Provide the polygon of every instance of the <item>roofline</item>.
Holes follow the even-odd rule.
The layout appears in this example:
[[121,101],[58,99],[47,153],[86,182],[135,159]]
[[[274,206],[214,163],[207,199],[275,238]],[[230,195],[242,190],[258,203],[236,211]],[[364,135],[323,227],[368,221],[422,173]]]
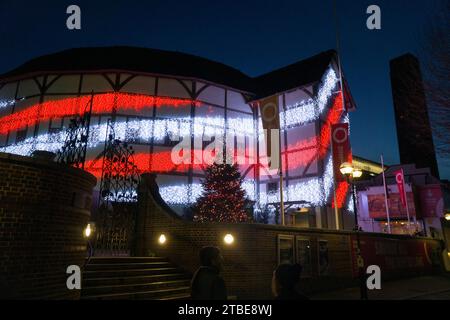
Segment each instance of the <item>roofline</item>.
[[254,103],[258,102],[262,99],[273,96],[278,96],[293,91],[310,86],[319,82],[321,80],[318,80],[311,82],[303,85],[287,89],[283,91],[275,92],[267,96],[261,96],[253,94],[257,97],[255,99],[251,100],[249,100],[249,103]]
[[[357,160],[362,161],[368,162],[374,165],[381,166],[381,164],[382,163],[371,160],[355,155],[351,156],[355,159],[359,159]],[[392,166],[393,165],[388,165],[384,164],[384,167],[387,168]]]
[[136,71],[128,69],[112,69],[84,70],[80,69],[78,70],[67,70],[59,71],[55,70],[51,71],[43,71],[27,72],[17,76],[5,77],[0,77],[0,84],[4,84],[16,81],[18,81],[30,78],[37,76],[52,75],[66,75],[89,74],[119,73],[124,73],[155,77],[164,78],[168,78],[188,80],[193,80],[203,82],[207,84],[234,90],[246,94],[255,96],[256,94],[252,92],[242,89],[236,87],[232,87],[224,84],[203,79],[199,78],[185,76],[165,74],[161,74],[142,71]]

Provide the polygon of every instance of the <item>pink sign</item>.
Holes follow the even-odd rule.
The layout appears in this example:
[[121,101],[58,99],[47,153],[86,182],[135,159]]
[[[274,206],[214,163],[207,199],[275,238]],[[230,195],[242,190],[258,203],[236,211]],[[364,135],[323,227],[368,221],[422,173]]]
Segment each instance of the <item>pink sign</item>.
[[420,202],[420,206],[422,217],[443,217],[444,207],[443,194],[442,196],[441,186],[438,184],[434,184],[432,185],[428,185],[419,187]]

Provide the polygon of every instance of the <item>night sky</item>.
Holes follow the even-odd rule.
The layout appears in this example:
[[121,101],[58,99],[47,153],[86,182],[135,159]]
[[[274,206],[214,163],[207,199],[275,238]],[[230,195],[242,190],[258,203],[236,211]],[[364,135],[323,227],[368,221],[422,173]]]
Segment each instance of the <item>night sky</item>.
[[[332,0],[306,1],[218,1],[132,1],[38,1],[0,0],[0,73],[5,72],[34,57],[73,47],[92,46],[129,45],[180,51],[193,54],[221,62],[236,68],[251,76],[255,76],[292,63],[336,46]],[[389,72],[389,60],[407,52],[419,53],[420,34],[436,7],[436,0],[393,0],[387,1],[337,0],[341,39],[341,54],[344,71],[358,108],[351,116],[352,145],[354,154],[377,161],[382,152],[388,165],[399,163]],[[66,7],[72,4],[80,5],[82,13],[82,30],[72,32],[66,28]],[[366,8],[372,4],[380,5],[382,13],[382,29],[371,31],[366,28]],[[441,178],[450,178],[450,165],[440,162]]]

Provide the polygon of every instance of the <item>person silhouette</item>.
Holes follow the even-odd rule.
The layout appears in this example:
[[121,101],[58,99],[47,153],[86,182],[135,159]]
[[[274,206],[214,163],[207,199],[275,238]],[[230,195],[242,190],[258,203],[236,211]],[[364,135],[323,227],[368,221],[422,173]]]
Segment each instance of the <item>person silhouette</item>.
[[299,283],[302,270],[301,265],[297,264],[280,264],[276,269],[273,274],[272,283],[272,291],[274,296],[276,300],[309,300],[308,297],[301,293],[297,288]]
[[220,275],[223,269],[223,258],[218,247],[208,246],[201,249],[199,253],[201,266],[197,270],[194,275],[191,284],[191,298],[195,300],[227,300],[227,292],[225,283],[223,279]]

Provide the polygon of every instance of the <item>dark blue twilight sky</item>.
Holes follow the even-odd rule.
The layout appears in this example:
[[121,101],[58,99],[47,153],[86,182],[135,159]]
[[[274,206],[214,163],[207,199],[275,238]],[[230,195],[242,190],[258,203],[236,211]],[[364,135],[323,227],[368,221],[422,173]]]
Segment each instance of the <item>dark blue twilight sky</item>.
[[[36,56],[72,47],[115,45],[131,45],[181,51],[201,56],[230,65],[252,76],[270,71],[336,46],[332,0],[300,1],[213,1],[173,1],[169,0],[147,1],[128,0],[124,1],[40,1],[0,0],[0,74]],[[352,142],[354,154],[378,161],[380,153],[384,153],[386,164],[399,163],[389,75],[389,60],[406,52],[418,53],[420,32],[429,20],[437,0],[420,1],[416,0],[337,0],[340,20],[341,52],[343,67],[358,108],[351,116]],[[66,7],[72,4],[80,5],[82,12],[82,30],[70,32],[66,27]],[[371,31],[366,28],[366,8],[373,3],[381,7],[382,30]],[[450,165],[445,166],[440,158],[441,178],[450,178]]]

